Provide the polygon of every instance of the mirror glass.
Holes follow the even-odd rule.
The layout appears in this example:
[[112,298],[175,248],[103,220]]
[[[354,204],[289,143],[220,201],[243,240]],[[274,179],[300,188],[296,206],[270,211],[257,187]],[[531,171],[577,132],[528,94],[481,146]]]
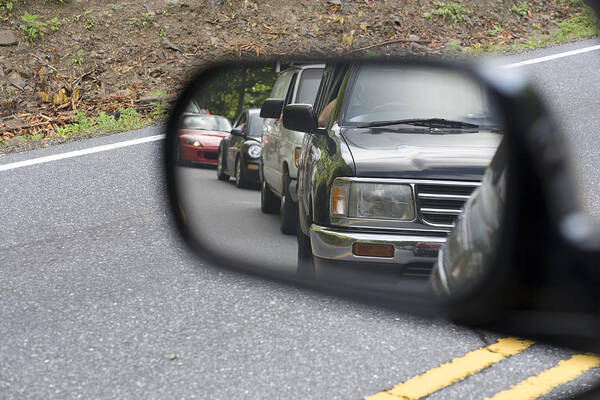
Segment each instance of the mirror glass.
[[177,117],[179,122],[173,155],[176,159],[176,184],[181,214],[193,237],[213,254],[256,268],[344,285],[387,291],[406,291],[448,296],[480,280],[495,257],[502,227],[505,195],[506,150],[502,146],[503,120],[487,87],[465,72],[436,66],[360,63],[321,63],[286,63],[238,65],[222,68],[201,82],[187,110]]

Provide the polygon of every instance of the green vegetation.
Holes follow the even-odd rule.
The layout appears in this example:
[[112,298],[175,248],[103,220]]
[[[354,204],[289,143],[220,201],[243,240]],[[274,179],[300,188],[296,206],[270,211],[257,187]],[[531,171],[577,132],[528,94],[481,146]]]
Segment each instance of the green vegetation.
[[496,35],[504,30],[501,26],[497,25],[494,25],[494,28],[489,30],[488,33],[488,34],[492,35]]
[[65,23],[66,21],[64,17],[62,20],[57,19],[59,18],[58,17],[54,17],[49,20],[46,22],[50,25],[50,29],[54,32],[59,30],[61,25]]
[[[542,31],[542,25],[538,23],[531,24],[537,34],[533,35],[524,42],[504,45],[487,44],[482,46],[478,44],[472,45],[462,50],[467,53],[474,55],[484,52],[488,52],[512,50],[528,50],[546,46],[550,46],[570,40],[577,39],[584,39],[599,35],[598,21],[592,10],[584,4],[583,0],[565,0],[569,5],[573,11],[569,18],[558,23],[558,30],[551,34],[542,35],[538,34]],[[522,16],[528,15],[527,2],[521,2],[519,6],[514,5],[509,9],[516,14]],[[497,25],[487,33],[494,35],[502,31],[501,27]],[[539,3],[528,3],[532,4],[537,7]]]
[[166,104],[164,100],[166,93],[160,90],[156,90],[151,94],[159,100],[149,103],[154,107],[154,111],[149,115],[155,120],[160,120],[165,118],[167,114]]
[[460,53],[462,50],[462,46],[459,44],[455,42],[450,42],[447,44],[450,51],[454,53]]
[[10,0],[0,0],[0,10],[12,11],[12,10],[14,6],[12,1]]
[[219,75],[209,82],[199,91],[199,95],[196,99],[199,107],[209,109],[211,113],[225,116],[230,119],[234,119],[244,110],[250,108],[261,107],[263,102],[269,95],[273,84],[276,78],[273,67],[233,67],[221,70]]
[[559,29],[554,35],[555,39],[561,42],[571,39],[578,39],[598,35],[599,32],[598,27],[598,21],[593,13],[594,12],[585,6],[579,14],[572,15],[569,19],[558,23]]
[[525,16],[529,14],[529,10],[528,6],[526,2],[521,2],[519,6],[515,5],[513,5],[510,9],[510,11],[522,17]]
[[448,2],[444,2],[434,1],[434,9],[430,12],[425,14],[424,17],[428,19],[432,19],[434,17],[439,17],[445,21],[449,18],[453,24],[456,24],[464,21],[465,15],[470,13],[471,11],[467,8],[458,3],[452,1]]
[[26,10],[21,19],[24,23],[19,26],[19,28],[23,34],[26,41],[32,43],[38,38],[43,38],[45,34],[46,23],[38,20],[39,16],[34,14],[29,14]]
[[89,117],[83,112],[76,113],[74,117],[75,122],[64,127],[59,128],[53,133],[62,139],[67,139],[73,136],[79,136],[83,138],[89,137],[95,134],[118,132],[122,132],[136,129],[140,129],[150,124],[151,120],[143,118],[135,109],[129,108],[121,108],[119,111],[119,117],[115,119],[115,116],[102,112],[93,118]]
[[85,9],[84,14],[84,26],[87,30],[91,30],[94,28],[96,21],[96,17],[92,15],[91,16],[91,11]]
[[82,65],[84,61],[83,56],[83,50],[79,49],[75,54],[73,54],[72,62],[73,66],[80,66]]
[[528,50],[537,48],[545,46],[551,43],[551,39],[537,39],[531,38],[526,41],[522,43],[514,44],[511,49],[518,50]]
[[[134,108],[120,108],[115,115],[109,115],[104,112],[92,117],[81,111],[76,113],[73,118],[74,122],[59,128],[52,132],[52,136],[56,137],[62,140],[67,140],[73,137],[83,139],[102,134],[122,132],[143,128],[164,117],[167,113],[164,104],[161,100],[160,105],[155,105],[155,110],[150,114],[150,118],[142,116]],[[12,139],[18,139],[23,142],[32,142],[44,140],[46,136],[42,133],[38,133],[27,136],[16,136]],[[157,91],[153,94],[159,97],[165,96],[163,92]],[[0,147],[7,144],[0,137]]]
[[155,19],[155,15],[154,13],[146,12],[147,13],[142,13],[142,20],[147,24],[143,26],[145,26],[149,23],[153,22]]
[[153,13],[146,12],[141,14],[141,18],[137,17],[133,17],[132,16],[131,21],[135,27],[146,27],[150,24],[155,21],[155,14]]

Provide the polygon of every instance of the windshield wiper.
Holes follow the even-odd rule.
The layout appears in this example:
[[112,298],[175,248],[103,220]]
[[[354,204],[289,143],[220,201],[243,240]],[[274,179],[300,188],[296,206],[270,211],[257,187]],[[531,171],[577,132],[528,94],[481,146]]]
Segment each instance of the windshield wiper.
[[377,121],[363,124],[356,126],[359,128],[380,127],[394,125],[404,124],[418,126],[424,126],[432,128],[478,128],[479,125],[461,121],[449,120],[441,118],[431,118],[427,119],[403,119],[399,120]]

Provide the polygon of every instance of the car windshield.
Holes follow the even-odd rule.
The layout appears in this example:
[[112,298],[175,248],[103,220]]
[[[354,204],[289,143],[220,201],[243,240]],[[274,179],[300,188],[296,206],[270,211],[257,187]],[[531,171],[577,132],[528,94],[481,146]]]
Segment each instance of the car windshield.
[[347,125],[367,126],[372,125],[386,125],[386,120],[391,125],[400,121],[414,121],[434,123],[453,122],[452,127],[497,127],[498,125],[486,90],[477,81],[452,71],[433,69],[419,69],[407,67],[380,65],[369,65],[360,67],[345,107],[344,120]]
[[190,102],[186,108],[185,112],[190,113],[200,113],[201,111],[197,104],[193,101],[190,101]]
[[258,112],[252,113],[250,115],[249,119],[249,123],[248,136],[255,137],[260,137],[262,134],[262,119],[259,115],[259,109]]
[[307,69],[302,73],[300,81],[296,98],[296,103],[307,104],[314,104],[322,76],[324,70],[320,68],[310,68],[312,69]]
[[201,130],[207,130],[229,132],[231,129],[231,125],[228,119],[224,117],[215,115],[188,115],[183,118],[182,125],[182,129]]

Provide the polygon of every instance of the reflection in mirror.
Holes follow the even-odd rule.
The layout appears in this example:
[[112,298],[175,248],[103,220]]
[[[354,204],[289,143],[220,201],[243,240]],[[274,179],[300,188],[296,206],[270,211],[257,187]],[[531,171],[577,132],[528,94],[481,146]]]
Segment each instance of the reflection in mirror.
[[495,254],[504,208],[506,149],[498,150],[504,129],[488,88],[465,72],[438,67],[394,64],[331,64],[303,63],[268,65],[244,65],[222,69],[215,78],[203,82],[193,99],[196,111],[181,114],[176,144],[176,184],[180,207],[189,230],[209,251],[266,269],[342,285],[389,291],[416,292],[448,296],[473,285],[482,277]]

